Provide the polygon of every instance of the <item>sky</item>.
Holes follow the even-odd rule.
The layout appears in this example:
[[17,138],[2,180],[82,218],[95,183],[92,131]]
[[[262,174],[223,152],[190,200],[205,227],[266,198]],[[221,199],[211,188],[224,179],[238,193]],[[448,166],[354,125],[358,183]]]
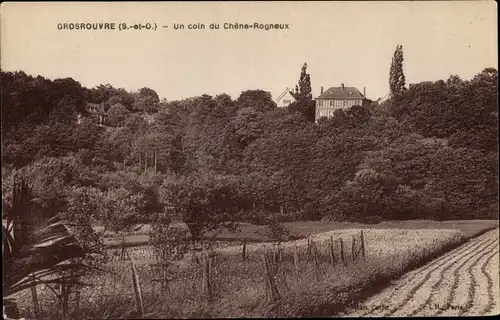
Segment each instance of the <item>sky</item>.
[[[275,99],[288,87],[293,88],[298,81],[302,65],[307,62],[312,84],[313,96],[319,95],[321,86],[327,88],[341,85],[357,87],[361,92],[365,86],[367,98],[374,99],[385,96],[389,91],[388,78],[391,59],[397,44],[403,45],[404,55],[404,72],[408,83],[446,79],[453,73],[466,80],[488,67],[497,68],[497,10],[495,1],[471,1],[421,2],[366,1],[362,2],[189,2],[67,3],[27,3],[21,2],[1,3],[1,67],[3,71],[21,71],[51,79],[71,77],[88,88],[107,83],[130,90],[150,87],[169,101],[207,94],[213,95],[227,93],[236,99],[243,90],[258,89],[270,91]],[[58,23],[83,23],[101,22],[134,24],[157,24],[157,30],[58,30]],[[289,30],[223,30],[224,23],[240,23],[289,24]],[[207,25],[205,30],[188,30],[188,24],[201,23]],[[185,24],[185,30],[174,30],[173,24]],[[211,23],[220,24],[220,30],[209,29]]]

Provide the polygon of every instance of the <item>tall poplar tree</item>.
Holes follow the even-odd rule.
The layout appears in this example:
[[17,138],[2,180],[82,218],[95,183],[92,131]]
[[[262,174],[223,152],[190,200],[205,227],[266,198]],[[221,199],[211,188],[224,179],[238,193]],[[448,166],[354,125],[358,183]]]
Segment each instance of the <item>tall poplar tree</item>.
[[389,82],[391,95],[397,94],[403,91],[405,87],[405,76],[403,70],[403,60],[404,62],[403,54],[402,45],[397,45],[391,64]]
[[305,101],[312,100],[312,90],[311,85],[310,74],[307,73],[307,63],[305,63],[302,67],[298,85],[299,89],[298,101],[299,100],[300,101],[304,100]]
[[300,77],[294,93],[295,95],[296,101],[289,106],[289,110],[293,112],[298,111],[307,119],[312,122],[316,121],[315,120],[315,103],[312,97],[312,89],[310,76],[307,72],[307,63],[304,64],[301,69]]

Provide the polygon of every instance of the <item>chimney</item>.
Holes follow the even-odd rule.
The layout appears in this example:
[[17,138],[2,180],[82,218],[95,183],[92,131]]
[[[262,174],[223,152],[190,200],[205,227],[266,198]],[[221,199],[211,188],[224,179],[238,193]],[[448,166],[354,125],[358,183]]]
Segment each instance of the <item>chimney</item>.
[[363,89],[363,96],[367,97],[366,96],[366,85]]
[[286,91],[289,92],[289,90],[290,92],[289,87],[286,87]]
[[323,94],[324,90],[322,85],[321,88],[320,94]]
[[344,89],[344,83],[341,83],[341,91],[345,90]]

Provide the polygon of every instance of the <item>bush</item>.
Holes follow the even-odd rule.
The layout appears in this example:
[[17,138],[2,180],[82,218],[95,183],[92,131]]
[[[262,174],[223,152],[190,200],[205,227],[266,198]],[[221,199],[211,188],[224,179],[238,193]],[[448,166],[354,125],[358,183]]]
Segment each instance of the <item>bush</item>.
[[172,225],[170,217],[163,215],[156,218],[151,225],[151,229],[149,233],[150,239],[157,262],[168,267],[173,260],[181,259],[189,250],[189,243],[187,240],[187,231],[186,229],[176,225]]
[[247,211],[248,212],[243,212],[238,215],[239,221],[250,223],[252,224],[261,226],[262,225],[267,225],[269,224],[271,220],[269,218],[266,214],[261,212]]
[[368,216],[358,220],[357,222],[368,224],[377,224],[381,222],[383,220],[381,216],[375,215],[373,216]]
[[321,221],[328,222],[340,222],[347,221],[348,219],[348,217],[340,211],[336,210],[336,211],[329,215],[325,215],[321,220]]
[[290,232],[288,228],[287,228],[275,218],[273,218],[269,224],[265,233],[265,235],[279,242],[287,240]]

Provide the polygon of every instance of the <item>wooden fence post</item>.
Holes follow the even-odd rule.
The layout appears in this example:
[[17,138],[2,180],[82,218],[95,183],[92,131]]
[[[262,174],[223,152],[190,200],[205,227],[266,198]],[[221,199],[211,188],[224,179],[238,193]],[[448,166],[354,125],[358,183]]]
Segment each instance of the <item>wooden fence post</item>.
[[281,264],[282,260],[283,247],[281,245],[281,243],[278,243],[278,260]]
[[157,171],[157,158],[156,151],[153,151],[154,161],[154,172],[156,175]]
[[212,295],[211,288],[210,274],[211,268],[211,260],[209,255],[207,251],[204,251],[202,257],[203,255],[203,289],[206,296],[210,301],[211,297],[211,293]]
[[346,261],[344,253],[344,249],[343,240],[342,238],[339,239],[340,245],[340,250],[342,262],[344,263],[345,266],[347,264]]
[[[306,253],[307,257],[309,254],[310,240],[309,236],[307,239]],[[308,259],[309,258],[305,259],[308,260]]]
[[265,268],[265,275],[266,291],[269,301],[274,302],[280,299],[280,295],[278,290],[277,289],[274,277],[275,277],[275,271],[270,264],[271,262],[266,251],[262,257]]
[[121,251],[121,259],[122,261],[125,260],[126,256],[126,251],[125,240],[125,236],[122,232],[122,236]]
[[135,296],[136,310],[141,315],[143,320],[145,318],[144,307],[141,287],[138,275],[133,258],[132,257],[128,255],[129,260],[131,265],[132,276],[134,292]]
[[246,259],[246,239],[243,239],[242,255],[242,258],[244,262]]
[[262,256],[262,259],[264,267],[264,277],[265,291],[266,297],[269,301],[273,299],[271,299],[270,291],[270,287],[269,272],[266,259],[266,254],[265,252]]
[[196,287],[197,287],[197,281],[199,281],[197,266],[198,262],[198,259],[196,255],[196,253],[193,249],[191,257],[191,264],[193,275],[192,280],[193,278],[192,284],[192,288],[193,292],[194,292],[198,291]]
[[361,230],[361,236],[360,234],[361,240],[361,248],[364,261],[365,259],[366,261],[365,248],[365,244],[363,230]]
[[293,254],[294,266],[295,274],[297,278],[298,281],[299,277],[299,260],[297,250],[297,245],[295,241],[295,244],[293,248]]
[[354,263],[356,260],[356,238],[353,234],[352,239],[352,247],[351,245],[352,259]]
[[335,263],[334,246],[333,236],[330,237],[329,246],[329,252],[331,265],[334,265]]
[[316,244],[317,243],[311,242],[311,248],[313,256],[314,266],[315,271],[316,279],[318,282],[320,279],[320,274],[318,258],[318,250]]

